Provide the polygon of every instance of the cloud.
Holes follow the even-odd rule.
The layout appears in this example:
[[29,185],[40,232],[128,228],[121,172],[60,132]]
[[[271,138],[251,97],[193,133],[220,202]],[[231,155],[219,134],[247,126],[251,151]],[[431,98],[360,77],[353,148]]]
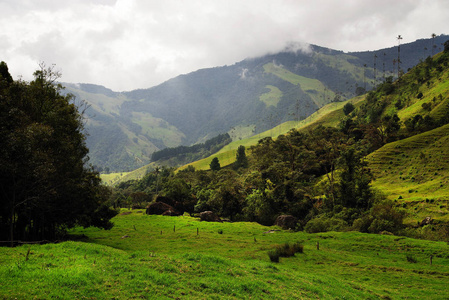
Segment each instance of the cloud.
[[150,87],[175,76],[202,68],[231,64],[248,57],[256,57],[288,48],[292,51],[308,51],[308,43],[346,51],[374,50],[396,45],[395,37],[400,33],[404,38],[403,43],[430,36],[433,32],[440,34],[448,29],[449,2],[442,0],[409,0],[395,1],[385,0],[369,1],[347,0],[338,1],[330,0],[286,0],[282,1],[262,0],[194,0],[186,1],[166,0],[162,1],[126,0],[67,1],[55,0],[3,0],[0,4],[0,26],[7,29],[0,33],[0,52],[15,77],[21,74],[28,80],[40,61],[55,65],[62,71],[64,81],[97,83],[118,91]]

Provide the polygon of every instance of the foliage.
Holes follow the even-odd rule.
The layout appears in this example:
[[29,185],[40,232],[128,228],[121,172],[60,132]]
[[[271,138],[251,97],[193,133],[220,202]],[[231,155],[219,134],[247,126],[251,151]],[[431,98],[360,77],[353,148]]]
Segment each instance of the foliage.
[[314,233],[332,231],[340,231],[344,230],[348,228],[348,224],[343,220],[339,218],[333,217],[330,218],[325,215],[321,215],[313,219],[308,222],[307,223],[304,229],[306,232],[310,233]]
[[79,111],[80,107],[75,106],[70,95],[64,96],[60,95],[61,86],[54,83],[61,75],[41,64],[40,69],[34,73],[35,79],[29,83],[21,81],[11,81],[6,64],[2,62],[0,66],[0,138],[3,142],[0,152],[1,201],[0,218],[0,238],[11,240],[11,245],[15,239],[32,240],[55,239],[57,234],[67,228],[77,225],[109,228],[113,225],[109,221],[116,213],[107,207],[109,190],[100,185],[101,181],[98,174],[86,165],[88,160],[83,131],[83,115]]
[[246,154],[245,149],[246,148],[242,145],[238,147],[236,155],[236,161],[234,164],[235,169],[244,168],[248,167],[248,160]]
[[213,158],[210,164],[210,169],[214,171],[216,171],[220,170],[220,165],[219,160],[216,156],[215,158]]
[[353,228],[361,232],[378,233],[385,231],[392,233],[399,233],[403,226],[403,221],[405,216],[404,212],[397,209],[392,201],[382,201],[382,202],[375,204],[372,208],[369,213],[367,213],[361,218],[354,220]]
[[282,257],[291,257],[295,255],[295,253],[303,253],[303,245],[297,242],[293,244],[285,243],[281,245],[276,246],[275,249],[269,251],[268,254],[269,257],[271,262],[279,262],[279,258]]
[[355,108],[353,104],[349,102],[348,103],[344,105],[343,110],[343,111],[345,115],[349,115]]

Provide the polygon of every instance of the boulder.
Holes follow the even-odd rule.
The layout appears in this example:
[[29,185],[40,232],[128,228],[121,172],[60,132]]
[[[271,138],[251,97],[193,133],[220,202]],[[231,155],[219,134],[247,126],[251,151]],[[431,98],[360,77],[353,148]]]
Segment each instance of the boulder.
[[153,215],[161,215],[178,216],[181,214],[177,211],[171,206],[165,203],[161,202],[155,202],[150,204],[146,207],[146,214]]
[[216,222],[222,222],[222,221],[214,212],[210,211],[205,211],[200,213],[200,217],[201,221]]
[[281,215],[276,218],[275,225],[276,225],[284,229],[295,229],[297,224],[298,220],[297,218],[291,215]]
[[427,225],[429,225],[433,223],[433,219],[429,216],[427,217],[421,221],[420,225],[421,227]]
[[157,196],[155,200],[155,202],[161,202],[169,205],[174,208],[174,210],[180,213],[180,214],[184,213],[184,207],[182,203],[171,198],[164,196]]

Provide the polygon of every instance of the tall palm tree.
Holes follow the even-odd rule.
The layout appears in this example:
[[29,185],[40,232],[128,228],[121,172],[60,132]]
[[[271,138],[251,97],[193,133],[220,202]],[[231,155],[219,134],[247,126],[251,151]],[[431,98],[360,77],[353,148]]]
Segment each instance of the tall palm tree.
[[156,175],[156,195],[158,195],[158,176],[160,172],[160,170],[159,166],[156,166],[155,171],[154,171]]
[[401,35],[398,35],[397,39],[398,41],[398,57],[397,61],[398,65],[398,80],[400,77],[400,66],[401,62],[400,57],[400,44],[402,39],[403,39]]
[[377,84],[376,79],[377,75],[376,71],[377,73],[377,65],[376,67],[377,59],[377,54],[374,54],[374,86],[378,85]]
[[434,33],[433,32],[431,36],[432,40],[432,45],[431,54],[433,57],[434,53],[434,48],[436,48],[434,38],[435,40],[436,34]]

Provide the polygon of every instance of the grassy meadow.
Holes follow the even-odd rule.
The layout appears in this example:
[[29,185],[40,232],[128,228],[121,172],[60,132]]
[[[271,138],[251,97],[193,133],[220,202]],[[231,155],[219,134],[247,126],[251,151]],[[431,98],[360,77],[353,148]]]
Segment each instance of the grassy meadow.
[[[79,240],[43,245],[25,245],[14,248],[0,248],[0,298],[9,299],[166,299],[411,299],[446,299],[449,295],[446,288],[449,277],[449,245],[445,242],[436,242],[385,235],[362,234],[357,232],[332,232],[316,234],[279,230],[275,227],[265,227],[255,223],[209,223],[187,216],[175,217],[149,216],[138,210],[122,210],[121,214],[114,218],[115,227],[108,231],[91,228],[77,228],[70,233]],[[304,247],[304,252],[288,258],[281,258],[279,263],[271,262],[267,253],[275,247],[288,242],[300,242]]]

